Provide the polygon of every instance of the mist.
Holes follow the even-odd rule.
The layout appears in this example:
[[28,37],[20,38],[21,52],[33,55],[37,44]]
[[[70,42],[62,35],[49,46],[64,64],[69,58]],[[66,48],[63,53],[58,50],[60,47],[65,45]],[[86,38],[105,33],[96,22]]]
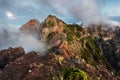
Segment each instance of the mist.
[[102,21],[106,19],[105,15],[102,14],[100,8],[101,3],[102,5],[102,1],[98,0],[75,0],[77,1],[71,0],[66,0],[62,1],[58,0],[51,0],[53,1],[48,0],[44,0],[44,1],[41,0],[39,1],[40,5],[41,5],[48,8],[54,12],[54,14],[56,14],[63,17],[67,16],[68,17],[72,17],[74,19],[78,19],[76,20],[81,21],[85,23],[96,23]]
[[62,18],[63,20],[67,18],[68,21],[68,19],[73,20],[70,22],[72,22],[76,21],[77,23],[82,22],[85,24],[98,24],[100,23],[109,24],[113,26],[119,25],[119,22],[111,20],[112,19],[109,19],[107,15],[103,13],[101,7],[103,7],[105,4],[106,0],[74,0],[76,1],[72,0],[63,0],[65,1],[57,0],[51,0],[53,1],[47,0],[38,0],[38,5],[40,5],[44,8],[46,9],[46,8],[52,11],[53,13],[51,14],[54,14]]
[[[1,22],[8,24],[9,24],[10,21],[12,25],[14,23],[23,23],[27,19],[31,19],[31,15],[33,19],[34,18],[38,18],[42,20],[44,20],[46,16],[51,15],[49,14],[54,15],[62,19],[62,20],[66,20],[66,23],[69,19],[72,22],[76,21],[78,23],[83,22],[84,24],[99,23],[106,23],[110,25],[111,26],[120,26],[120,23],[116,21],[114,21],[110,19],[104,14],[102,12],[100,7],[105,5],[104,4],[104,2],[107,0],[63,0],[65,1],[61,0],[20,0],[19,2],[15,0],[10,1],[10,0],[5,1],[3,0],[1,1],[0,2],[1,10],[0,10],[2,14],[3,14],[7,11],[10,11],[14,13],[15,19],[6,19],[9,17],[5,17],[2,15],[4,19],[5,18],[6,21],[5,21],[1,19]],[[43,52],[46,50],[46,44],[42,42],[35,37],[30,35],[21,34],[18,26],[10,25],[6,25],[8,26],[1,25],[0,28],[0,49],[4,49],[10,47],[18,47],[20,46],[24,48],[26,52],[32,51]],[[22,24],[18,24],[20,25]]]
[[23,47],[26,52],[34,51],[39,52],[40,52],[41,55],[45,52],[47,48],[46,49],[46,44],[43,42],[39,40],[38,39],[37,37],[30,35],[26,35],[28,34],[22,33],[20,32],[18,27],[12,25],[10,26],[6,26],[8,27],[2,26],[0,26],[0,49],[5,49],[9,47]]
[[[101,23],[101,22],[105,23],[110,22],[111,19],[108,18],[108,13],[109,12],[105,13],[107,8],[105,10],[104,7],[108,1],[109,0],[63,0],[65,1],[57,0],[26,0],[20,0],[19,2],[15,0],[9,1],[11,0],[3,1],[5,0],[0,0],[0,5],[2,9],[0,10],[2,13],[6,13],[6,11],[9,11],[13,13],[16,19],[13,19],[13,22],[11,21],[13,23],[18,23],[19,25],[24,24],[25,21],[31,19],[31,18],[35,18],[41,21],[45,19],[46,16],[50,15],[54,15],[60,18],[66,22],[73,22],[75,23],[82,22],[86,24],[97,23]],[[1,11],[2,10],[4,11]]]

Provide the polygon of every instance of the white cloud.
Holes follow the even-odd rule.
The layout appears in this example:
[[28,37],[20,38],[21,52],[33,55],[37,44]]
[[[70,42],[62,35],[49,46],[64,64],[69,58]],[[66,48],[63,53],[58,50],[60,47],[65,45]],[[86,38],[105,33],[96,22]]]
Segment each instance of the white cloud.
[[24,48],[26,52],[34,51],[44,53],[42,52],[46,51],[47,48],[45,43],[44,43],[35,37],[30,35],[23,34],[19,31],[19,27],[16,25],[8,24],[10,25],[1,25],[0,23],[0,49],[5,49],[9,47],[23,47]]

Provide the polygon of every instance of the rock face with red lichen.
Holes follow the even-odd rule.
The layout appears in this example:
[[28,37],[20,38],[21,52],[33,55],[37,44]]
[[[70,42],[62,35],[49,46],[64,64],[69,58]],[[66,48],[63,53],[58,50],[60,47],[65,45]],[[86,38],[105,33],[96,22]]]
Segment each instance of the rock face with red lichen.
[[31,20],[26,23],[21,27],[20,26],[20,31],[22,31],[24,33],[28,34],[32,34],[32,35],[37,33],[38,35],[39,31],[40,23],[38,20],[34,19]]
[[48,41],[48,38],[49,34],[53,34],[53,33],[57,34],[65,32],[64,31],[64,29],[66,25],[63,21],[54,16],[50,15],[45,19],[46,20],[42,23],[44,24],[41,24],[40,35],[41,40],[46,41]]

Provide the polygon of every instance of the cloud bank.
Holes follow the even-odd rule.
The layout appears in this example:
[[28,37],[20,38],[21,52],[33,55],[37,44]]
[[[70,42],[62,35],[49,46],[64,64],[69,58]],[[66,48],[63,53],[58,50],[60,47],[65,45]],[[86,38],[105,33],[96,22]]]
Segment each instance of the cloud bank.
[[34,18],[38,18],[39,20],[43,20],[47,15],[52,14],[57,16],[58,17],[59,17],[64,20],[67,21],[71,20],[71,22],[74,21],[82,21],[88,23],[92,22],[96,22],[100,21],[104,17],[101,13],[100,5],[104,4],[103,3],[103,0],[63,0],[65,1],[57,0],[19,0],[21,1],[11,0],[12,1],[8,0],[4,1],[5,0],[0,0],[0,4],[3,10],[4,9],[6,11],[8,10],[12,12],[20,19],[26,20],[27,19]]
[[34,51],[44,53],[42,52],[46,51],[46,44],[42,42],[35,37],[31,35],[27,35],[23,34],[20,33],[18,28],[17,27],[13,25],[6,27],[4,25],[2,26],[1,24],[0,29],[0,49],[5,49],[9,47],[23,47],[24,48],[26,52]]
[[[13,0],[0,0],[0,12],[5,13],[8,11],[12,12],[14,16],[16,17],[11,19],[16,19],[11,22],[16,23],[14,22],[19,23],[17,24],[21,25],[20,22],[23,24],[30,19],[35,18],[41,21],[45,19],[46,17],[47,16],[51,14],[56,16],[60,18],[66,22],[79,22],[81,21],[85,23],[93,23],[104,22],[108,20],[109,20],[106,16],[102,11],[104,7],[106,2],[108,2],[108,0],[19,0],[21,1]],[[8,22],[10,22],[9,20]]]
[[63,16],[63,17],[67,16],[68,17],[72,17],[74,19],[80,20],[86,23],[97,22],[101,21],[105,19],[105,16],[101,13],[100,8],[101,3],[102,5],[102,0],[101,1],[99,0],[74,0],[76,1],[72,0],[63,0],[65,1],[57,0],[51,0],[53,1],[47,0],[41,0],[39,1],[40,5],[41,5],[48,8],[52,11],[56,13],[54,14],[58,14],[59,16]]
[[[66,21],[66,22],[68,21],[75,22],[73,21],[79,22],[81,21],[87,24],[91,23],[95,23],[102,22],[113,25],[120,25],[118,22],[116,22],[109,20],[103,13],[102,15],[101,8],[99,8],[103,5],[106,0],[18,0],[20,1],[14,0],[0,0],[0,13],[1,11],[0,18],[0,24],[5,23],[3,24],[16,23],[14,24],[23,22],[22,23],[24,24],[27,21],[32,18],[35,18],[41,21],[45,19],[45,17],[49,15],[50,14],[55,15],[60,18]],[[5,26],[0,26],[0,49],[5,48],[12,46],[22,46],[27,52],[32,50],[37,51],[44,51],[45,47],[45,44],[41,42],[39,42],[36,38],[32,36],[20,35],[20,32],[19,32],[17,27],[12,25],[13,26],[9,25],[7,27]],[[6,18],[4,14],[8,11],[10,11],[15,18],[13,19],[10,14],[9,14],[7,18],[10,20],[5,19],[5,20],[2,19]],[[23,24],[18,24],[21,25]]]

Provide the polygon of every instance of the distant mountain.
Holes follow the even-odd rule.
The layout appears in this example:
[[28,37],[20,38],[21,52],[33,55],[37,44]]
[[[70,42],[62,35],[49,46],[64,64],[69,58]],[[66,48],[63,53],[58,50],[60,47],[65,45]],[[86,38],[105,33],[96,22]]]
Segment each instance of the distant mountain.
[[20,31],[21,31],[28,34],[34,34],[38,32],[40,26],[40,22],[38,20],[34,19],[33,19],[29,21],[22,26],[20,27]]

